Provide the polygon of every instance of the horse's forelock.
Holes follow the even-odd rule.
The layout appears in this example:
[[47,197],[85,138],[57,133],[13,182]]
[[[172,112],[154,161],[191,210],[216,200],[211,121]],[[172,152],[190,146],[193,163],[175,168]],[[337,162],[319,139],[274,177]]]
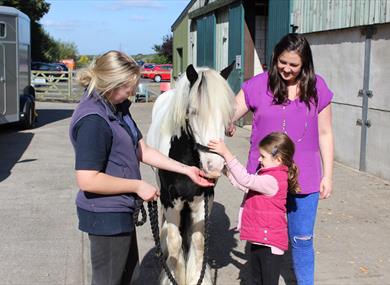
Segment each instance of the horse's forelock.
[[204,119],[205,128],[206,127],[211,124],[215,123],[215,118],[216,112],[221,116],[222,122],[225,126],[229,123],[233,115],[234,105],[234,94],[225,80],[219,73],[214,70],[209,69],[202,72],[202,79],[200,87],[198,88],[198,92],[197,97],[193,97],[195,98],[194,102],[199,112],[200,118]]
[[212,126],[216,123],[214,116],[219,109],[222,122],[226,127],[233,115],[234,105],[234,94],[226,81],[219,73],[214,70],[206,68],[201,68],[197,70],[199,77],[190,90],[190,84],[186,76],[181,76],[176,83],[175,93],[173,94],[175,97],[170,108],[169,121],[170,130],[172,135],[180,135],[181,129],[185,129],[186,120],[189,109],[191,107],[197,110],[200,124],[199,128],[208,128]]

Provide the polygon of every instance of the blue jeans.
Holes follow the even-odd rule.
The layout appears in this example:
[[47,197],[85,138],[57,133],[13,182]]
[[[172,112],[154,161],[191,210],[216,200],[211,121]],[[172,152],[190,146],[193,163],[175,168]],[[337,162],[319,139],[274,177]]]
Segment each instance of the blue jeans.
[[313,240],[314,228],[316,216],[319,197],[319,192],[305,195],[288,195],[287,206],[289,237],[291,247],[294,270],[298,284],[301,285],[314,285],[314,253]]

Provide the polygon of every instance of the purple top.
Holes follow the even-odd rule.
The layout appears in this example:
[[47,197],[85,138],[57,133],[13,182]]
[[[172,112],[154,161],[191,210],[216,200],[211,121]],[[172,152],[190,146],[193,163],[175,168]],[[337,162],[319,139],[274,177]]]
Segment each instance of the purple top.
[[[299,183],[302,191],[299,194],[306,194],[318,192],[322,175],[319,144],[318,123],[318,115],[324,108],[330,104],[333,94],[329,89],[323,79],[317,75],[317,82],[316,86],[318,95],[318,109],[313,105],[309,111],[305,104],[298,99],[289,102],[285,105],[276,105],[272,103],[273,99],[273,94],[267,90],[268,86],[268,73],[264,72],[243,83],[242,88],[244,92],[246,105],[253,113],[252,131],[250,141],[250,148],[248,158],[247,169],[249,173],[255,173],[258,166],[259,151],[258,147],[260,140],[270,133],[275,131],[286,132],[295,144],[295,151],[294,160],[299,169]],[[283,121],[285,121],[285,126],[283,129]]]

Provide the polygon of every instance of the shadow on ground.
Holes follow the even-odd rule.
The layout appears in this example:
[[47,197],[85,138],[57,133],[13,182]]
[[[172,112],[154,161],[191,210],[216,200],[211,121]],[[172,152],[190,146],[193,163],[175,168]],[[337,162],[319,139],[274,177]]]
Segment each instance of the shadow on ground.
[[[28,163],[37,159],[30,159],[21,161],[19,160],[29,145],[33,138],[34,134],[30,132],[21,132],[9,130],[4,130],[3,127],[0,131],[0,182],[1,182],[10,176],[12,168],[14,167],[16,163]],[[11,128],[8,125],[7,128]]]
[[[12,170],[16,163],[26,163],[37,160],[36,158],[20,161],[20,159],[30,144],[34,136],[33,131],[23,130],[21,129],[19,124],[13,122],[13,124],[0,125],[0,182],[8,178]],[[61,109],[38,109],[38,119],[34,128],[39,128],[45,125],[71,117],[73,110]]]
[[[238,241],[234,236],[239,232],[233,227],[231,227],[229,218],[225,212],[225,208],[221,203],[214,202],[211,216],[209,263],[212,273],[214,284],[219,284],[218,279],[219,270],[231,264],[238,268],[240,273],[236,280],[232,280],[232,284],[248,285],[252,284],[250,273],[249,262],[246,260],[249,253],[249,246],[245,246],[245,253],[235,250]],[[155,255],[155,249],[153,248],[146,254],[141,262],[139,274],[135,284],[137,285],[146,284],[153,285],[158,284],[161,268],[158,260]],[[289,251],[284,258],[281,275],[284,280],[286,285],[296,285],[295,277],[292,269],[291,256]],[[245,260],[244,263],[239,262],[238,259]]]
[[71,117],[73,113],[73,109],[39,109],[38,111],[37,109],[38,115],[38,119],[36,124],[36,128],[42,127],[42,126]]
[[[236,255],[240,254],[233,250],[237,245],[237,241],[234,236],[237,232],[234,228],[230,228],[230,223],[229,218],[225,212],[225,208],[221,203],[214,202],[212,212],[210,218],[211,222],[210,227],[210,239],[209,264],[211,268],[214,284],[218,284],[218,271],[229,264],[233,264],[242,270],[242,265],[238,263],[232,258],[232,254]],[[147,284],[153,285],[158,283],[159,276],[161,271],[161,267],[155,255],[154,247],[146,254],[141,262],[140,267],[139,277],[135,283],[136,285]]]

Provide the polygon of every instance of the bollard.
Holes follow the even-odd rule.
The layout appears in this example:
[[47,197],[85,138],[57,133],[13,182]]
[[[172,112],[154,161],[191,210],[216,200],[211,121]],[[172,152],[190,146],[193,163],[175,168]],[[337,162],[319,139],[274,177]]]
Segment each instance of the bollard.
[[160,83],[160,93],[166,92],[167,91],[171,89],[171,87],[170,82],[164,82]]

